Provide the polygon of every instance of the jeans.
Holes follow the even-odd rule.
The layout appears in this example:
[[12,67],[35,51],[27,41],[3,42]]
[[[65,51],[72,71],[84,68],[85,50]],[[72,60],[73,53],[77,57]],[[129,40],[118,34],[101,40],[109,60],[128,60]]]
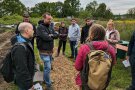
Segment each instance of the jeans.
[[50,87],[51,85],[50,73],[51,69],[52,55],[48,55],[40,54],[40,56],[42,60],[44,63],[44,80],[45,82],[47,87]]
[[63,54],[65,51],[66,45],[66,41],[60,40],[59,40],[58,53],[59,54],[62,46],[63,44]]
[[73,56],[76,60],[77,54],[77,49],[76,45],[77,41],[70,41],[71,52],[71,56]]

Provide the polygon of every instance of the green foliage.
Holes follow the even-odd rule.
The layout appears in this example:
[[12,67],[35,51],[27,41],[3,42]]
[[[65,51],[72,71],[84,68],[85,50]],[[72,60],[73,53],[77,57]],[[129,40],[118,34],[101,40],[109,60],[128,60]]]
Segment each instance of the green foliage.
[[16,24],[22,21],[22,17],[17,14],[16,14],[9,16],[10,15],[6,15],[1,18],[0,17],[0,22],[3,24],[9,24],[7,25],[12,24]]
[[84,19],[90,17],[88,18],[92,18],[92,16],[91,12],[84,10],[83,10],[79,12],[79,18],[83,18]]
[[112,14],[111,9],[108,9],[105,3],[98,4],[96,1],[92,1],[94,2],[89,2],[91,3],[87,4],[85,11],[89,11],[91,14],[94,20],[95,19],[108,19],[113,18],[113,12]]
[[3,0],[0,4],[1,5],[0,8],[1,6],[0,17],[7,15],[19,14],[20,16],[24,11],[25,10],[26,10],[25,6],[18,0]]

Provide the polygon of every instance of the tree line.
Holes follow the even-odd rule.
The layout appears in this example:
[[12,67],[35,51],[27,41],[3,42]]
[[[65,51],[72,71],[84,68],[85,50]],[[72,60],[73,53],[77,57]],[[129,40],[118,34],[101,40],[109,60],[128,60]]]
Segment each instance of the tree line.
[[[39,17],[45,12],[49,12],[55,17],[61,18],[69,16],[73,17],[84,18],[89,17],[95,19],[107,19],[114,18],[114,16],[110,8],[107,8],[107,5],[104,3],[97,3],[97,1],[94,1],[87,4],[85,8],[82,8],[80,2],[80,0],[66,0],[63,2],[57,1],[59,2],[42,2],[37,4],[33,7],[30,8],[25,6],[21,1],[17,0],[1,0],[0,3],[0,17],[2,17],[6,15],[11,15],[15,14],[22,15],[22,14],[24,11],[28,11],[32,17]],[[135,9],[133,8],[134,9],[129,9],[127,13],[127,17],[135,18]]]

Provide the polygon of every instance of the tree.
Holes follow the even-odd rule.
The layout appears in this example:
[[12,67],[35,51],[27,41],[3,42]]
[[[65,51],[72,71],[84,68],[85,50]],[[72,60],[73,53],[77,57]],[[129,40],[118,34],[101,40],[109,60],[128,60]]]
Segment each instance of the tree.
[[22,15],[22,14],[26,9],[24,5],[18,0],[3,0],[0,4],[1,4],[0,7],[1,5],[1,9],[2,15],[1,16],[7,15],[11,15],[16,14]]
[[130,8],[132,9],[129,9],[127,13],[127,17],[131,18],[135,18],[135,8]]
[[79,12],[80,2],[79,0],[65,0],[64,2],[62,12],[63,10],[63,17],[70,16],[78,16]]
[[95,1],[91,2],[90,3],[86,5],[86,9],[84,10],[91,12],[92,15],[94,16],[95,13],[98,5],[99,4]]
[[62,12],[63,4],[62,2],[51,2],[53,3],[45,2],[41,2],[43,3],[39,3],[34,6],[36,7],[31,8],[32,13],[30,14],[35,15],[35,13],[38,13],[38,16],[41,16],[43,13],[48,12],[52,14],[54,16],[58,16],[56,17],[61,16],[62,16]]
[[108,15],[105,15],[106,9],[106,4],[105,3],[101,3],[100,5],[99,3],[99,6],[96,11],[96,13],[94,17],[106,18],[104,17]]

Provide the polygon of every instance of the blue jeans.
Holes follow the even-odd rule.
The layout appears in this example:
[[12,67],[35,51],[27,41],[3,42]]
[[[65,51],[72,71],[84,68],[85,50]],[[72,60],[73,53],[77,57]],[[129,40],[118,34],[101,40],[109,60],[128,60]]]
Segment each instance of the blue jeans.
[[51,85],[50,73],[51,69],[52,55],[48,55],[40,54],[40,56],[42,60],[44,63],[44,80],[45,82],[47,87],[50,87]]
[[77,42],[78,41],[70,41],[71,54],[71,56],[73,56],[76,60],[77,54],[77,47],[75,47]]

